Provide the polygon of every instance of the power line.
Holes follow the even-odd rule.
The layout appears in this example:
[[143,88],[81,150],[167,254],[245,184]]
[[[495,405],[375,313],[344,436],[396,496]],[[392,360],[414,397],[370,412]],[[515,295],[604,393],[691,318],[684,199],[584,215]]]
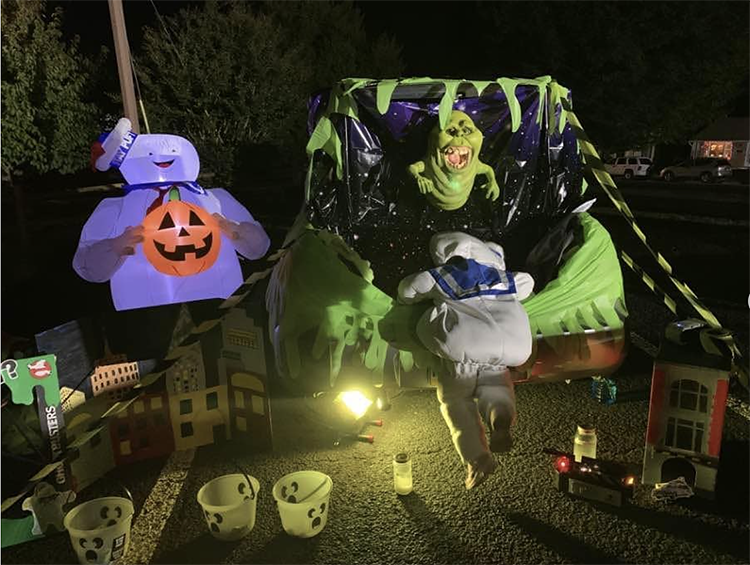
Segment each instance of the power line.
[[178,59],[183,67],[187,67],[186,66],[173,40],[170,32],[163,18],[160,14],[155,4],[154,0],[150,0],[151,4],[162,27],[168,40],[172,47]]

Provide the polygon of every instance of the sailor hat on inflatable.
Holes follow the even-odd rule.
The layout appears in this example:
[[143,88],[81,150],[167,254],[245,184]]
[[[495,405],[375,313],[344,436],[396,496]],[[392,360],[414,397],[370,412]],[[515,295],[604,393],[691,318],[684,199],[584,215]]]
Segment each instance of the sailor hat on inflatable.
[[126,118],[121,118],[111,132],[102,134],[97,142],[94,143],[91,150],[91,167],[103,172],[108,170],[111,167],[119,168],[133,144],[138,134],[131,130],[131,121]]
[[200,159],[194,146],[186,139],[180,136],[171,134],[137,134],[131,130],[131,121],[122,117],[112,131],[101,135],[91,148],[91,168],[102,172],[115,167],[129,184],[123,187],[127,191],[136,188],[154,188],[158,185],[170,183],[182,183],[193,192],[204,193],[203,189],[195,183],[200,169]]

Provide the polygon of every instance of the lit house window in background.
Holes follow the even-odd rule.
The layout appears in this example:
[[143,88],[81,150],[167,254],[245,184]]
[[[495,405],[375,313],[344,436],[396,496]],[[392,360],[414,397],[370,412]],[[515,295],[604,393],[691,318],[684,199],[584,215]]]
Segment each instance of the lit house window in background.
[[704,141],[702,144],[701,153],[701,157],[710,157],[731,159],[732,155],[732,141]]

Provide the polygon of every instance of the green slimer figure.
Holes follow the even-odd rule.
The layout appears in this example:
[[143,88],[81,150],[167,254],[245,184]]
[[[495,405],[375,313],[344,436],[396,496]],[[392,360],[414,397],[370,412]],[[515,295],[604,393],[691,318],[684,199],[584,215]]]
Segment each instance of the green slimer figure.
[[486,191],[486,197],[496,201],[499,195],[499,188],[492,168],[478,159],[483,141],[483,136],[470,117],[462,111],[453,110],[446,128],[441,130],[438,123],[429,134],[427,155],[424,159],[409,166],[409,172],[416,180],[421,193],[426,195],[431,204],[443,210],[455,210],[460,208],[467,202],[477,175],[485,175],[489,180],[479,188]]

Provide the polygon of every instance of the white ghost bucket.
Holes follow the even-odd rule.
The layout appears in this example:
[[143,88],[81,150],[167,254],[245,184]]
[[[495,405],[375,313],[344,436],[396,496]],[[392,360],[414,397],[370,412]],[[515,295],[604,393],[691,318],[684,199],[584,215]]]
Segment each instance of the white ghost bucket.
[[74,549],[81,564],[87,564],[106,565],[115,562],[123,557],[128,548],[134,508],[132,501],[122,497],[105,497],[95,499],[76,506],[65,516],[63,524],[68,531]]
[[240,539],[247,535],[254,527],[256,519],[257,500],[260,487],[259,481],[254,477],[238,473],[221,476],[210,481],[201,487],[197,495],[197,500],[201,507],[208,527],[212,535],[216,538],[223,541],[232,541]]
[[272,493],[277,503],[283,528],[288,534],[296,537],[307,538],[313,537],[322,531],[326,524],[330,505],[329,501],[332,487],[332,479],[326,474],[315,471],[300,471],[283,476],[274,486]]

